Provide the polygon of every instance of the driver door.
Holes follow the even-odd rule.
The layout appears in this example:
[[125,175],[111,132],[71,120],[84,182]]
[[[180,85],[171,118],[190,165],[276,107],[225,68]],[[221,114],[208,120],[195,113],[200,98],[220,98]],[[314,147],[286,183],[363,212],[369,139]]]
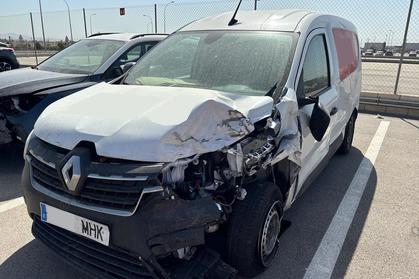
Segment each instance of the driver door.
[[319,142],[315,140],[310,130],[309,124],[314,104],[300,106],[299,112],[299,116],[301,124],[302,141],[301,168],[298,181],[298,192],[303,184],[328,153],[330,142],[330,131],[334,125],[333,116],[336,112],[336,106],[338,98],[337,90],[331,81],[332,79],[332,63],[330,63],[331,52],[329,48],[327,32],[322,27],[311,32],[306,41],[306,42],[299,71],[297,91],[298,99],[309,98],[318,98],[319,106],[330,114],[330,123],[324,136]]

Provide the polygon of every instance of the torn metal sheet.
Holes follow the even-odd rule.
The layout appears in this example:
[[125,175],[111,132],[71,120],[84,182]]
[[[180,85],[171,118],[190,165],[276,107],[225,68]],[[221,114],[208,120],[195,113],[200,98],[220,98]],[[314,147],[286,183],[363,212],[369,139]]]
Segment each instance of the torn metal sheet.
[[278,138],[281,139],[280,144],[276,153],[272,159],[271,164],[274,164],[286,158],[287,158],[299,166],[301,166],[301,142],[300,133],[298,127],[298,104],[296,94],[294,90],[288,90],[284,97],[283,97],[279,103],[275,106],[280,115],[281,123],[281,128],[278,135]]
[[102,83],[53,103],[43,113],[35,125],[34,133],[43,140],[67,149],[73,149],[80,141],[89,141],[95,144],[97,154],[101,156],[140,161],[159,162],[171,162],[198,154],[216,151],[228,146],[242,139],[254,130],[254,123],[271,115],[273,107],[273,99],[268,96],[246,96],[205,89],[151,86],[115,85]]
[[6,120],[0,113],[0,144],[4,144],[12,142],[13,139],[11,134],[9,130],[6,126]]

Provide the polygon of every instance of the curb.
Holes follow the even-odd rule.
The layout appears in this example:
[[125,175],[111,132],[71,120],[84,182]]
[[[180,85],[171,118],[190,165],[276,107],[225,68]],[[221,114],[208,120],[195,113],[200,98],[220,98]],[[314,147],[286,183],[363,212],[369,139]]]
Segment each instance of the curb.
[[405,95],[386,94],[373,92],[361,92],[360,104],[359,108],[360,112],[375,113],[407,117],[410,118],[419,118],[419,96]]

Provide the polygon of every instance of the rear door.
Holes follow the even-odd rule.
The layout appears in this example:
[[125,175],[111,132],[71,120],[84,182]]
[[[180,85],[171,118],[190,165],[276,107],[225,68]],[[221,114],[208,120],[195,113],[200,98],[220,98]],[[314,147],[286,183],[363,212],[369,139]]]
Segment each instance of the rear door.
[[331,53],[329,39],[327,33],[323,27],[312,31],[307,38],[300,64],[299,73],[297,76],[297,92],[298,98],[319,98],[319,106],[325,109],[331,115],[331,120],[325,135],[319,142],[314,139],[309,128],[310,119],[314,104],[304,106],[300,107],[299,114],[301,126],[302,140],[302,152],[301,156],[302,162],[298,183],[298,192],[302,185],[327,154],[329,150],[331,131],[335,124],[334,119],[337,109],[338,93],[333,81],[335,77],[332,73],[334,72],[333,63],[330,63]]
[[349,119],[355,107],[357,107],[361,83],[361,65],[358,41],[356,33],[345,29],[335,27],[332,30],[334,46],[336,53],[335,66],[338,70],[336,74],[339,76],[336,80],[337,91],[339,92],[339,100],[337,104],[338,111],[334,117],[335,124],[334,128],[331,132],[331,143],[340,136],[344,130]]

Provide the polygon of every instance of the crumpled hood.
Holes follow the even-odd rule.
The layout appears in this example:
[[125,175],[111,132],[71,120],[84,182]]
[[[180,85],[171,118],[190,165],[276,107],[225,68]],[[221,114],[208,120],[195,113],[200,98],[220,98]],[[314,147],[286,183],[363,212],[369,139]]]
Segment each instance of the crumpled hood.
[[72,84],[81,82],[86,79],[87,75],[65,74],[53,72],[38,70],[30,68],[24,68],[0,73],[0,97],[12,96],[37,92],[50,88]]
[[68,149],[73,149],[80,141],[89,141],[95,144],[97,154],[101,156],[139,161],[158,162],[172,162],[178,159],[218,150],[239,140],[254,130],[253,123],[271,115],[273,107],[273,98],[266,96],[245,96],[204,89],[150,86],[116,85],[101,83],[62,99],[49,106],[42,114],[36,123],[34,131],[35,135],[47,142]]

